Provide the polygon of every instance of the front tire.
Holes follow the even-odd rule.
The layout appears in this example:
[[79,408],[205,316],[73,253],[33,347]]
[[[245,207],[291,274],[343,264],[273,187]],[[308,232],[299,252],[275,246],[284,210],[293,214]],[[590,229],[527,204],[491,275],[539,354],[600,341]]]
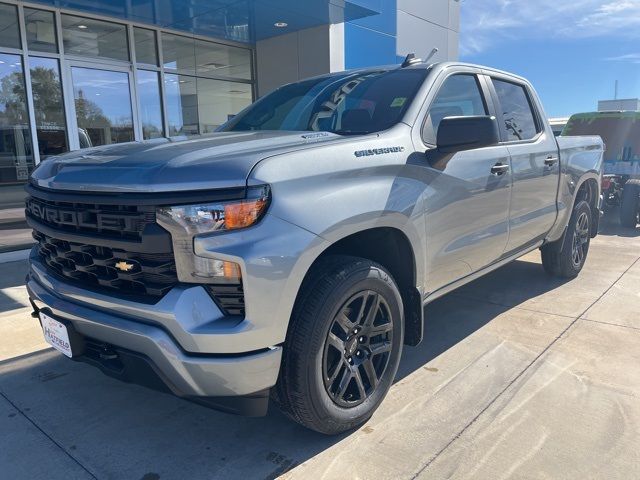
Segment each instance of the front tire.
[[542,256],[542,263],[545,271],[551,275],[563,278],[575,278],[580,272],[585,264],[590,244],[592,215],[590,205],[585,201],[580,201],[574,208],[564,237],[555,242],[544,245],[541,250]]
[[623,191],[620,210],[620,221],[622,226],[628,228],[636,228],[637,224],[640,223],[640,180],[636,179],[628,180],[624,186]]
[[329,256],[318,263],[305,281],[293,313],[284,349],[280,376],[276,386],[274,400],[289,417],[306,427],[325,434],[336,434],[358,427],[367,421],[382,402],[393,382],[400,360],[403,342],[403,307],[400,292],[394,280],[384,267],[369,260],[346,256]]

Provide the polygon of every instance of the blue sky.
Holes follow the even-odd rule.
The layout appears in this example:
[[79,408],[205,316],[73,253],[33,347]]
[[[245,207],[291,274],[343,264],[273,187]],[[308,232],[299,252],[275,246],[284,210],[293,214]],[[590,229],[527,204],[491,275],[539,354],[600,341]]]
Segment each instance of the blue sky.
[[615,79],[619,80],[619,98],[640,98],[640,0],[461,0],[460,60],[483,64],[513,72],[526,77],[533,83],[541,97],[548,116],[567,116],[576,112],[597,110],[597,100],[613,98]]

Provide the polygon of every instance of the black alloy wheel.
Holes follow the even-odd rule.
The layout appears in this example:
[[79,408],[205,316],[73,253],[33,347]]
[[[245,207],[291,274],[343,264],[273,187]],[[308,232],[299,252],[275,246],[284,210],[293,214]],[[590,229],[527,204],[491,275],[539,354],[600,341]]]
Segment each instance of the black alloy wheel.
[[287,416],[308,428],[326,434],[337,434],[361,426],[369,419],[382,402],[392,385],[397,372],[403,347],[404,325],[402,295],[394,279],[384,266],[367,259],[343,255],[327,255],[312,267],[304,282],[295,305],[283,350],[281,367],[277,384],[272,393],[273,400]]
[[574,268],[579,269],[581,268],[586,258],[590,239],[590,224],[588,212],[581,212],[577,220],[573,234],[572,247],[572,260]]
[[587,201],[580,201],[574,208],[570,218],[564,235],[556,241],[545,244],[541,249],[543,267],[549,274],[562,278],[575,278],[585,265],[592,235],[592,225],[593,213]]
[[393,320],[388,306],[382,295],[374,291],[368,290],[358,293],[350,298],[344,305],[334,319],[325,342],[323,360],[323,377],[325,389],[333,401],[339,406],[349,408],[361,404],[374,392],[388,365],[392,346],[393,334]]

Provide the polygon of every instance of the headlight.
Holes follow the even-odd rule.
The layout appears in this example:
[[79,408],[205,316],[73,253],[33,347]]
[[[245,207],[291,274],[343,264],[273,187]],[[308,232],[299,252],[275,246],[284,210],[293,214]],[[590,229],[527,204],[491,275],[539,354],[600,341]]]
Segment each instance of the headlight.
[[183,228],[185,232],[192,235],[240,229],[248,227],[258,222],[267,210],[270,197],[270,192],[268,187],[249,188],[247,198],[242,200],[216,203],[168,207],[159,207],[158,212],[159,217],[169,218]]
[[270,203],[270,190],[268,186],[248,188],[246,199],[234,201],[223,201],[207,204],[161,207],[157,209],[157,223],[171,233],[173,246],[176,257],[176,271],[181,282],[192,283],[237,285],[241,284],[241,267],[236,263],[220,259],[196,256],[193,249],[193,239],[195,235],[236,230],[256,224],[264,215]]

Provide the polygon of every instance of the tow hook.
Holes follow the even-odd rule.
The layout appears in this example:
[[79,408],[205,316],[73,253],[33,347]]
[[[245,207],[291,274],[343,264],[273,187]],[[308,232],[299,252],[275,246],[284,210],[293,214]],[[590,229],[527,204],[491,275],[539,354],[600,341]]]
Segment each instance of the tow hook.
[[114,360],[118,358],[118,354],[108,346],[106,344],[102,346],[102,349],[99,354],[101,359],[105,361]]
[[33,309],[33,310],[31,313],[31,317],[34,318],[39,319],[39,310],[31,298],[29,298],[29,301]]

